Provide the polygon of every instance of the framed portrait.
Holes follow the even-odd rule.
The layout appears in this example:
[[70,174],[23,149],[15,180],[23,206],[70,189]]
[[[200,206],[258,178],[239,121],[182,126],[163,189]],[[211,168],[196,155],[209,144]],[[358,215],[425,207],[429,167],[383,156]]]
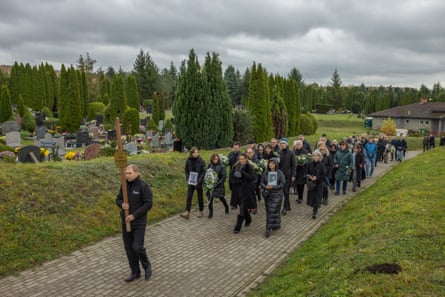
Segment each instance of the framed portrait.
[[268,172],[268,185],[276,186],[277,185],[277,181],[278,177],[277,172]]
[[188,183],[190,185],[196,185],[198,182],[198,173],[196,172],[191,171],[189,174]]

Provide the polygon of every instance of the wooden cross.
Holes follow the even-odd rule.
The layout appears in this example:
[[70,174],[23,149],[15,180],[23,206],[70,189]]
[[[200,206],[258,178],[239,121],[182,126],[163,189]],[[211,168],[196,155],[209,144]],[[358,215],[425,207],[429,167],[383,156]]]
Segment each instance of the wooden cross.
[[[115,117],[115,127],[118,149],[114,155],[116,165],[120,170],[121,185],[123,197],[123,203],[126,203],[128,206],[128,199],[127,186],[125,174],[125,170],[127,166],[127,155],[125,151],[123,151],[122,139],[121,138],[121,133],[119,117]],[[131,226],[130,222],[126,222],[126,231],[131,233]],[[127,218],[129,214],[129,210],[125,208],[125,218]]]

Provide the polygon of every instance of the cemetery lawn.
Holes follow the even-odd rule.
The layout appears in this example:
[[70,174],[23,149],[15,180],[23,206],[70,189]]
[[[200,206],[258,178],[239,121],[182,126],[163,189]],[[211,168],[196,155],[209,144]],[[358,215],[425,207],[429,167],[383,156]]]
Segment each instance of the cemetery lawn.
[[[112,156],[86,161],[73,161],[15,164],[0,162],[0,256],[0,277],[29,268],[73,251],[120,232],[119,210],[114,201],[120,185],[120,170],[116,167]],[[140,166],[142,178],[151,185],[154,195],[154,207],[149,213],[149,224],[179,212],[185,207],[186,187],[184,172],[185,161],[189,154],[169,153],[132,156],[128,157],[129,162]],[[211,152],[202,151],[201,156],[208,162]]]
[[[278,269],[273,272],[259,288],[251,292],[250,296],[445,296],[445,189],[444,185],[445,169],[445,147],[440,147],[420,155],[414,159],[403,162],[389,172],[377,182],[351,200],[311,237],[298,248]],[[400,265],[402,270],[399,274],[373,273],[368,272],[366,267],[386,263]]]

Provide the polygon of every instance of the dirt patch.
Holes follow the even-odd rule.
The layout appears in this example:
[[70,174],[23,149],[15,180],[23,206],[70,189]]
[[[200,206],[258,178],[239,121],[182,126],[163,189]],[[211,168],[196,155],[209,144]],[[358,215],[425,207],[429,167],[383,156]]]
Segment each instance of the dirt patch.
[[366,270],[370,272],[375,274],[379,273],[396,274],[400,273],[402,271],[402,267],[400,265],[396,264],[386,263],[382,263],[384,264],[378,264],[366,267]]

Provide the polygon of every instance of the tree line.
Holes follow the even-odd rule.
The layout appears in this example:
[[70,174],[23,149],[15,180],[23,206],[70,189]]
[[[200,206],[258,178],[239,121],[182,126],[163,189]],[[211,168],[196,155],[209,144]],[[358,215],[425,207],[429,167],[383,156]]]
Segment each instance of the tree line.
[[62,65],[58,73],[47,63],[36,66],[15,62],[9,75],[0,71],[1,96],[0,107],[0,122],[14,118],[13,109],[23,119],[30,119],[29,109],[42,112],[48,116],[55,117],[64,131],[76,132],[83,120],[92,120],[98,115],[102,115],[107,128],[112,128],[116,115],[122,118],[126,132],[137,133],[139,128],[138,115],[142,107],[151,111],[150,127],[156,127],[159,120],[165,120],[165,110],[172,110],[175,121],[175,130],[186,146],[196,145],[207,148],[224,147],[234,140],[246,140],[253,137],[257,142],[267,141],[272,137],[293,136],[300,133],[311,134],[316,126],[310,113],[314,111],[323,113],[332,110],[347,110],[364,115],[392,107],[418,102],[421,97],[436,101],[445,101],[445,91],[437,82],[430,91],[424,84],[419,89],[387,86],[344,86],[337,70],[333,72],[330,83],[325,87],[316,83],[306,84],[297,68],[292,68],[287,76],[269,73],[263,65],[255,62],[242,73],[230,64],[223,73],[221,61],[216,53],[207,53],[202,67],[193,49],[178,71],[172,61],[170,67],[160,70],[149,54],[141,49],[136,58],[131,72],[116,71],[110,66],[105,70],[99,69],[94,73],[95,60],[88,55],[84,58],[81,54],[74,67]]

